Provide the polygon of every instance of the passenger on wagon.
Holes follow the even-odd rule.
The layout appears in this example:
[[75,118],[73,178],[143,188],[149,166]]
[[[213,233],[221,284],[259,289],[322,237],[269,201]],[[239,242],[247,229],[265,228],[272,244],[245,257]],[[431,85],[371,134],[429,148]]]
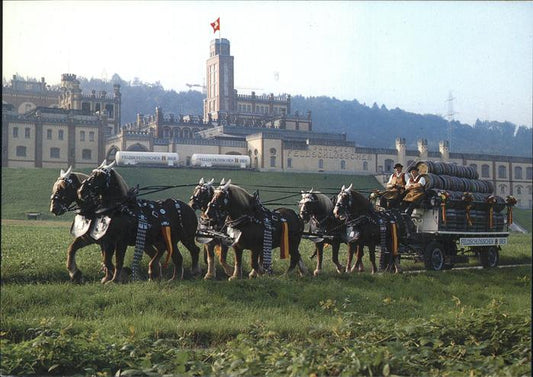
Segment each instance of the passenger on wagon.
[[415,207],[423,200],[424,196],[424,189],[426,182],[424,177],[419,174],[418,168],[415,166],[409,169],[410,176],[405,187],[406,193],[403,199],[402,208],[408,207],[405,211],[406,214],[411,215]]
[[392,208],[397,207],[400,203],[403,197],[405,190],[405,186],[408,179],[407,174],[402,172],[403,165],[397,162],[394,166],[394,171],[391,175],[386,185],[386,190],[381,197],[380,205],[385,208]]

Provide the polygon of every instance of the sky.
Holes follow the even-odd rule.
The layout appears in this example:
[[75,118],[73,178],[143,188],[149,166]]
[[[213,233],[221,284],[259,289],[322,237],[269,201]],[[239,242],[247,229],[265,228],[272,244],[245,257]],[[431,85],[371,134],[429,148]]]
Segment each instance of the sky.
[[[88,78],[110,79],[116,73],[125,81],[159,82],[166,90],[187,91],[187,84],[203,85],[205,81],[205,63],[209,55],[209,46],[212,39],[221,37],[230,40],[235,69],[235,86],[240,93],[266,93],[334,97],[340,100],[356,100],[371,106],[375,103],[416,113],[446,116],[453,112],[453,119],[472,125],[476,120],[509,121],[519,125],[532,126],[533,80],[533,2],[496,2],[334,1],[89,1],[3,1],[3,19],[2,76],[8,80],[15,74],[38,79],[44,77],[48,84],[59,84],[62,73],[71,73]],[[210,24],[219,17],[221,30],[215,34]]]

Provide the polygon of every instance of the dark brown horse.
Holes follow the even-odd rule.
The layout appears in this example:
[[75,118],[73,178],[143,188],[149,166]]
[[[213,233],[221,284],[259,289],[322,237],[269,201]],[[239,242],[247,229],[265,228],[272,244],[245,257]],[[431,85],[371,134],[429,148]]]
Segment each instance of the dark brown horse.
[[[307,272],[300,255],[299,246],[303,230],[303,223],[295,211],[287,208],[279,208],[273,211],[269,211],[261,204],[256,196],[252,196],[239,186],[233,185],[229,179],[227,182],[216,189],[205,213],[206,218],[215,226],[225,230],[228,235],[234,238],[235,262],[234,272],[230,280],[242,277],[242,253],[244,249],[251,250],[251,271],[248,277],[255,277],[266,271],[259,264],[260,256],[264,255],[263,266],[270,269],[269,260],[271,249],[282,246],[282,242],[288,241],[287,245],[290,256],[290,262],[287,273],[291,272],[298,264],[300,275]],[[272,248],[265,253],[264,246],[268,247],[269,241]]]
[[[109,213],[112,220],[106,234],[116,242],[116,270],[115,275],[120,275],[122,269],[127,245],[134,246],[141,239],[137,236],[144,223],[147,227],[144,239],[144,249],[151,258],[148,272],[151,280],[158,278],[162,275],[160,260],[167,249],[174,264],[172,279],[181,278],[183,273],[183,260],[177,244],[179,240],[191,253],[193,275],[198,275],[201,271],[198,264],[199,254],[199,249],[194,240],[197,226],[197,219],[193,209],[183,202],[175,199],[167,199],[163,201],[137,200],[131,192],[122,177],[112,168],[112,164],[108,166],[104,165],[95,169],[78,190],[78,197],[84,202],[97,203],[99,208],[96,213]],[[116,218],[122,220],[113,227]]]
[[[60,174],[53,186],[51,198],[50,211],[56,216],[62,215],[71,209],[71,206],[76,203],[90,219],[95,217],[91,209],[83,206],[77,195],[77,191],[83,182],[88,176],[82,173],[73,172],[70,166],[65,172],[62,168]],[[105,275],[102,279],[102,284],[112,279],[113,275],[114,267],[110,260],[105,260],[104,256],[113,252],[115,246],[105,241],[108,240],[96,240],[90,236],[88,232],[87,233],[74,239],[69,246],[67,252],[67,268],[70,278],[74,282],[81,283],[83,280],[82,272],[78,269],[76,262],[76,254],[79,249],[92,244],[99,244],[102,250],[103,268]]]
[[[317,276],[322,271],[323,251],[325,244],[331,245],[332,251],[332,260],[336,267],[338,273],[342,273],[345,268],[339,261],[338,256],[341,243],[347,243],[349,251],[349,256],[353,256],[357,246],[357,242],[348,242],[346,235],[346,228],[345,224],[334,216],[333,212],[335,201],[323,193],[311,190],[307,192],[301,191],[302,198],[299,203],[300,216],[305,222],[310,224],[310,232],[316,235],[319,238],[315,242],[315,253],[317,257],[317,264],[313,275]],[[351,259],[346,267],[346,272],[350,272]]]
[[[231,276],[233,272],[233,267],[226,262],[228,249],[228,246],[217,240],[214,239],[204,244],[204,251],[207,256],[207,271],[203,279],[212,279],[216,277],[215,260],[214,256],[216,248],[220,248],[219,261],[225,272],[228,276]],[[207,183],[202,177],[198,184],[194,189],[189,204],[194,210],[200,210],[203,215],[207,209],[208,204],[211,200],[215,190],[213,186],[214,179],[208,182]]]
[[[377,271],[375,260],[375,249],[377,245],[382,245],[383,226],[387,226],[384,220],[373,207],[370,201],[361,194],[352,189],[352,184],[348,188],[342,187],[338,195],[333,213],[340,220],[346,222],[348,226],[352,227],[353,238],[358,240],[361,246],[366,245],[369,250],[369,255],[372,266],[372,274]],[[400,271],[397,259],[395,265],[397,271]],[[390,249],[390,239],[388,236],[386,242]],[[356,266],[361,262],[359,256],[356,261]]]

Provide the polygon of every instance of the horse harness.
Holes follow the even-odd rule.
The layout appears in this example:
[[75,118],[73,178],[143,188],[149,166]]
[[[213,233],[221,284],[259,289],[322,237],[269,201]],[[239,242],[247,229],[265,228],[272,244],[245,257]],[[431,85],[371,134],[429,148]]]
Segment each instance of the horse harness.
[[[257,224],[263,226],[264,230],[263,235],[263,267],[268,273],[272,273],[272,232],[279,226],[284,234],[282,229],[287,229],[287,220],[277,213],[266,208],[260,200],[257,191],[253,196],[254,200],[253,209],[253,215],[245,214],[231,221],[227,216],[223,227],[228,235],[235,239],[234,244],[238,242],[241,235],[240,227],[250,224]],[[218,211],[218,215],[225,211],[215,205],[214,209]],[[228,205],[228,198],[224,196],[224,204]],[[282,258],[286,257],[282,253]],[[283,238],[280,243],[283,244]]]

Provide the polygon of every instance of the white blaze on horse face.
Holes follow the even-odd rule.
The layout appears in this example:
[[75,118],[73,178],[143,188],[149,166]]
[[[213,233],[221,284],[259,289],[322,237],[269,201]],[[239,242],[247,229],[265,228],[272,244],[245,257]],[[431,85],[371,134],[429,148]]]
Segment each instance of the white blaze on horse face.
[[214,180],[214,178],[213,178],[208,182],[206,184],[207,186],[211,186],[213,184]]
[[345,192],[349,193],[351,191],[353,184],[350,184],[350,186],[344,190]]
[[202,177],[199,182],[198,184],[201,185],[205,184],[204,183],[204,178]]

